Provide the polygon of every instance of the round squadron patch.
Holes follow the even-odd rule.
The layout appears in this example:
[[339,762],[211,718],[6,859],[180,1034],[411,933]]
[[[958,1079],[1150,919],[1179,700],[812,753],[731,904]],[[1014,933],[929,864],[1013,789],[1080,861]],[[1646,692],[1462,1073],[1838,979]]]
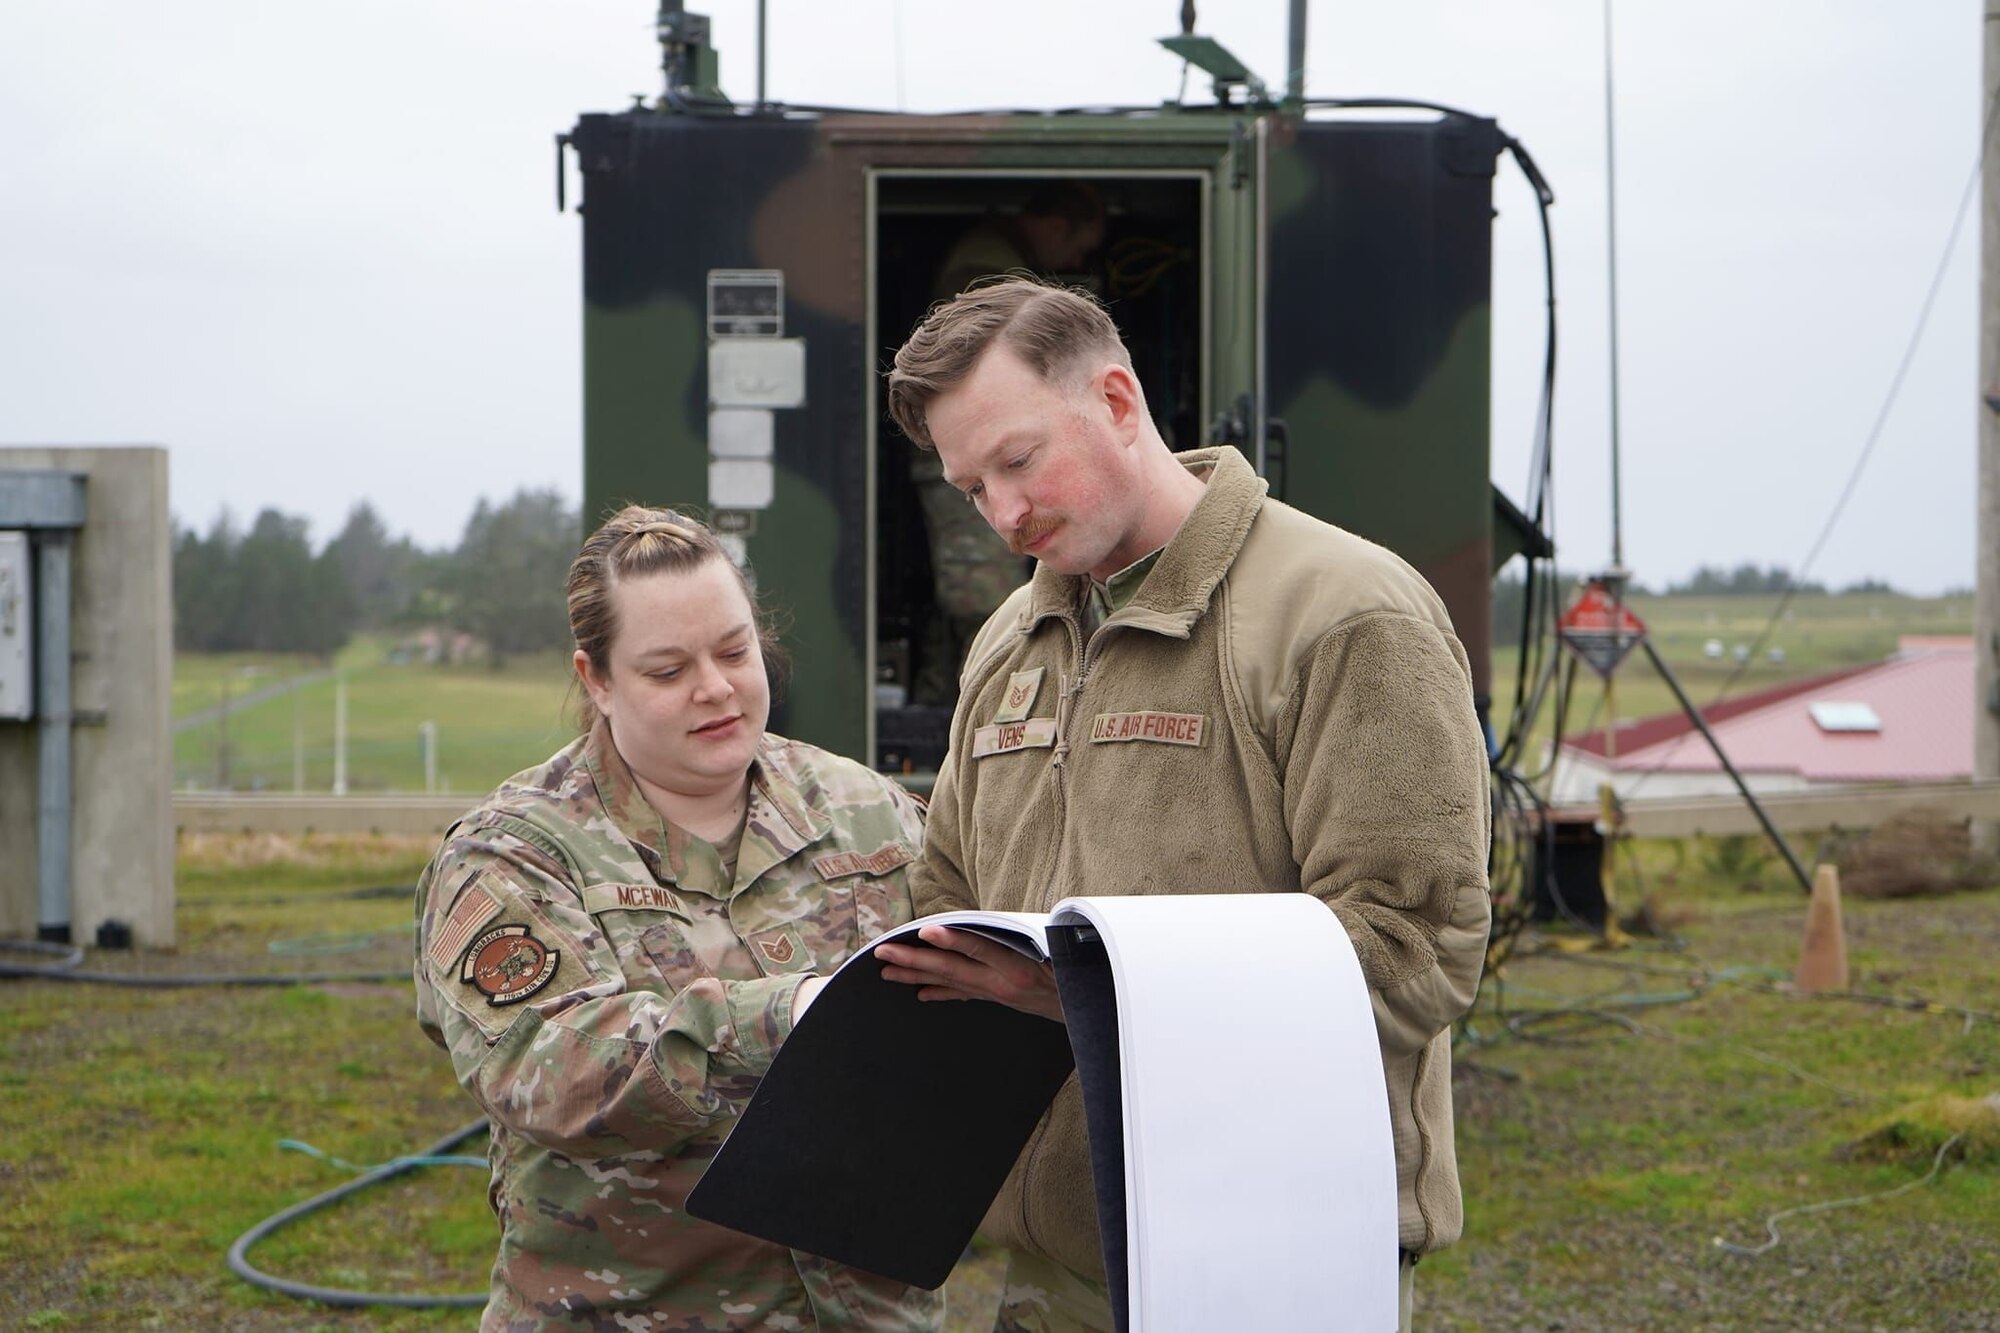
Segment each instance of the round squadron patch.
[[547,948],[522,925],[505,925],[482,934],[467,947],[460,968],[460,980],[477,988],[493,1007],[519,1003],[544,988],[556,973],[561,952]]

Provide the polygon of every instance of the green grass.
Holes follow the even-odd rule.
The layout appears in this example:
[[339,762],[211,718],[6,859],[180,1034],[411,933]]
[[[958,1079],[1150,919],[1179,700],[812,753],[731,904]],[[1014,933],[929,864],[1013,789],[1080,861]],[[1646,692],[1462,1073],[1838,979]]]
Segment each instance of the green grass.
[[[392,1318],[316,1310],[258,1292],[226,1272],[221,1258],[234,1238],[263,1217],[341,1182],[347,1173],[276,1145],[284,1137],[304,1139],[355,1162],[374,1163],[417,1148],[478,1114],[413,1025],[405,981],[320,988],[131,990],[12,980],[0,1009],[0,1047],[11,1078],[0,1089],[0,1247],[0,1326],[161,1327],[464,1326],[464,1316],[415,1313]],[[342,971],[407,973],[409,897],[344,897],[346,889],[413,880],[429,849],[417,840],[316,840],[293,859],[269,840],[193,839],[180,864],[179,949],[167,953],[99,956],[105,967],[147,972]],[[440,1169],[364,1196],[280,1233],[251,1256],[266,1272],[339,1286],[347,1272],[368,1290],[478,1290],[492,1241],[483,1171]],[[334,960],[272,956],[270,943],[326,930],[376,935],[375,943]]]
[[[393,661],[387,639],[359,640],[335,662],[347,690],[347,767],[349,792],[424,791],[426,779],[420,729],[426,721],[437,724],[439,790],[478,793],[546,757],[572,737],[566,705],[570,669],[566,658],[553,653],[515,659],[499,670],[485,665],[439,665]],[[319,661],[182,654],[176,661],[175,716],[188,718],[219,707],[225,679],[232,699],[244,699],[254,690],[299,681],[270,698],[231,707],[226,728],[211,719],[175,735],[176,786],[283,791],[293,787],[295,749],[303,759],[304,789],[323,792],[332,788],[336,683]]]
[[[16,979],[0,986],[0,1328],[273,1329],[470,1327],[470,1312],[322,1308],[258,1289],[225,1266],[227,1248],[257,1222],[352,1178],[337,1166],[277,1145],[293,1138],[360,1165],[419,1151],[480,1114],[454,1082],[448,1060],[415,1027],[408,981],[411,907],[410,886],[432,849],[424,838],[188,835],[180,842],[176,950],[141,954],[93,953],[90,967],[139,973],[390,973],[392,980],[269,988],[142,990]],[[251,1263],[274,1276],[311,1284],[390,1293],[483,1292],[497,1237],[482,1169],[442,1166],[399,1178],[283,1228],[251,1251]],[[339,936],[353,947],[332,956],[275,955],[270,947]],[[954,1283],[990,1296],[997,1279],[990,1259]],[[457,1150],[483,1154],[483,1138]]]
[[[1933,900],[1847,901],[1848,951],[1858,992],[1938,1002],[1939,1010],[1784,994],[1800,938],[1804,903],[1791,891],[1745,892],[1709,878],[1702,867],[1726,859],[1702,844],[1645,844],[1619,860],[1620,900],[1650,894],[1677,937],[1609,951],[1525,947],[1491,977],[1457,1052],[1457,1141],[1466,1202],[1466,1239],[1419,1267],[1418,1316],[1424,1328],[1984,1328],[2000,1301],[2000,1133],[1986,1131],[1933,1183],[1895,1198],[1781,1222],[1782,1245],[1759,1259],[1727,1254],[1712,1242],[1761,1243],[1765,1218],[1784,1208],[1883,1191],[1921,1177],[1944,1134],[1931,1109],[1943,1096],[1977,1100],[2000,1086],[2000,974],[1990,962],[2000,925],[2000,888]],[[397,980],[270,989],[128,990],[37,981],[0,981],[0,1328],[465,1328],[464,1313],[317,1309],[250,1287],[225,1269],[227,1246],[254,1223],[349,1178],[331,1164],[276,1146],[289,1137],[360,1164],[424,1148],[478,1114],[410,1017],[408,894],[370,891],[410,883],[430,849],[425,839],[197,835],[181,842],[178,950],[138,955],[94,954],[93,966],[146,972],[384,971]],[[496,1240],[479,1169],[441,1168],[395,1181],[279,1232],[251,1255],[263,1270],[295,1280],[374,1291],[478,1291]],[[983,1328],[995,1276],[990,1258],[954,1278],[955,1333]],[[344,939],[347,951],[324,956],[271,953],[310,937]]]
[[[2000,977],[1987,961],[2000,930],[2000,889],[1935,900],[1847,901],[1849,957],[1855,991],[1955,1006],[1934,1012],[1844,998],[1799,998],[1785,983],[1797,961],[1804,902],[1793,892],[1744,893],[1700,877],[1709,850],[1651,846],[1634,862],[1647,867],[1646,887],[1677,921],[1678,939],[1609,951],[1526,950],[1489,978],[1457,1060],[1458,1144],[1466,1198],[1466,1240],[1418,1269],[1418,1320],[1433,1328],[1986,1328],[2000,1296],[2000,1120],[1982,1130],[1936,1183],[1892,1199],[1780,1221],[1780,1246],[1756,1258],[1724,1252],[1714,1240],[1761,1245],[1767,1217],[1785,1208],[1882,1192],[1923,1176],[1945,1137],[1922,1107],[1939,1096],[1986,1097],[2000,1082]],[[1904,1121],[1914,1125],[1896,1150],[1856,1149],[1873,1131]],[[1638,897],[1628,868],[1624,896]]]

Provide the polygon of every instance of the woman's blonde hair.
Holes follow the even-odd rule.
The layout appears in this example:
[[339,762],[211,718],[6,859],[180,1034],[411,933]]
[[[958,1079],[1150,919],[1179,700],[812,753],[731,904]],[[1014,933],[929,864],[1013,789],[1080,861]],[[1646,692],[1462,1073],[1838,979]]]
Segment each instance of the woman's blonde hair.
[[[720,560],[734,573],[752,609],[759,645],[775,691],[783,681],[786,664],[771,616],[762,605],[748,577],[705,523],[675,510],[628,504],[613,514],[586,540],[570,566],[567,581],[567,611],[574,643],[600,675],[608,673],[609,652],[619,628],[611,594],[619,581],[661,573],[688,574],[714,560]],[[585,691],[578,710],[578,724],[586,730],[597,721],[598,709]]]

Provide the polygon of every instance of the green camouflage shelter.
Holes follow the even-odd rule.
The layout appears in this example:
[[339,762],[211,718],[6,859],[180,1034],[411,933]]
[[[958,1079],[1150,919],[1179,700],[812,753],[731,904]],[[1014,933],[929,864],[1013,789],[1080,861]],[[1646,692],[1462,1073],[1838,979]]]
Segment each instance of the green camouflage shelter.
[[949,701],[912,702],[909,692],[935,614],[926,533],[908,474],[909,448],[884,412],[881,371],[930,303],[939,262],[967,229],[1010,215],[1035,190],[1059,179],[1087,182],[1105,205],[1106,237],[1084,270],[1058,275],[1096,290],[1122,328],[1162,434],[1178,449],[1225,441],[1242,449],[1285,501],[1390,546],[1422,571],[1442,595],[1472,658],[1483,711],[1489,682],[1490,582],[1496,557],[1522,549],[1488,476],[1492,181],[1503,139],[1491,119],[1423,110],[1359,119],[1259,103],[929,116],[731,104],[695,89],[713,78],[686,78],[660,103],[583,117],[566,137],[582,179],[585,405],[584,514],[590,523],[624,500],[698,508],[741,544],[762,589],[788,618],[795,673],[774,728],[898,772],[925,771],[941,755]]

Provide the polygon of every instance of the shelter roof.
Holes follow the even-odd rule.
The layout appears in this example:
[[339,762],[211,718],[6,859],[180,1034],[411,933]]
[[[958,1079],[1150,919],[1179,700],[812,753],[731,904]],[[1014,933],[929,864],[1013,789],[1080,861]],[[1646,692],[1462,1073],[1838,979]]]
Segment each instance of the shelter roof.
[[[1972,771],[1974,654],[1970,636],[1905,636],[1896,656],[1882,663],[1841,670],[1781,685],[1704,709],[1703,716],[1737,769],[1748,772],[1791,772],[1809,781],[1834,783],[1946,781],[1967,777]],[[1685,714],[1676,710],[1617,728],[1617,757],[1609,766],[1618,772],[1709,772],[1721,769],[1715,755]],[[1880,721],[1876,730],[1830,730],[1814,713],[1814,704],[1862,705]],[[1566,743],[1566,748],[1604,760],[1605,736],[1602,728]]]

